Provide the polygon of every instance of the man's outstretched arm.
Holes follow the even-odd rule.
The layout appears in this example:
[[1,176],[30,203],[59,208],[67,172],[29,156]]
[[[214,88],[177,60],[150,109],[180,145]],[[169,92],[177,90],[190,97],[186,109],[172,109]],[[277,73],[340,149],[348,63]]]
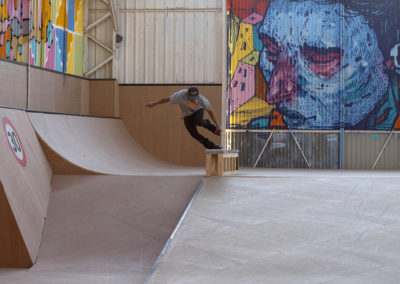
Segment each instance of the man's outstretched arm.
[[146,105],[146,107],[153,107],[157,105],[166,103],[170,101],[170,97],[164,97],[166,98],[162,98],[157,101],[153,102],[148,102]]
[[222,131],[219,123],[217,119],[215,114],[212,109],[207,109],[209,110],[206,110],[215,124],[216,126],[216,132],[220,132]]

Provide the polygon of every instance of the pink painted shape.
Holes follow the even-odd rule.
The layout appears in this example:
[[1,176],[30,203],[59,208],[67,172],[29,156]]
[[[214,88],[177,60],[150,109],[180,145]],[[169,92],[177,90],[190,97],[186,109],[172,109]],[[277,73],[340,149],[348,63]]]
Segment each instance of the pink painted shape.
[[35,65],[35,58],[32,52],[32,50],[30,50],[29,54],[30,52],[30,65]]
[[251,65],[246,64],[242,62],[239,62],[230,86],[230,91],[228,91],[228,95],[230,102],[230,114],[237,109],[242,105],[252,98],[255,94],[255,67]]
[[249,24],[254,25],[262,21],[263,17],[257,13],[253,13],[251,14],[244,19],[243,18],[243,22]]
[[286,52],[282,52],[282,53],[278,55],[278,59],[273,70],[269,84],[269,88],[266,95],[266,101],[270,104],[275,104],[282,101],[288,101],[288,103],[292,103],[296,96],[298,87],[297,82],[297,74],[292,62],[293,62],[292,58],[287,55]]
[[55,33],[55,29],[53,29],[53,41],[49,49],[48,44],[48,42],[44,43],[46,44],[45,55],[45,68],[47,68],[53,70],[55,69]]
[[7,30],[9,23],[8,19],[4,19],[2,30],[2,33],[0,35],[0,44],[3,45],[4,43],[4,35],[7,31]]
[[9,0],[7,4],[7,7],[8,17],[11,19],[19,15],[15,15],[16,13],[15,9],[14,8],[14,1],[12,0],[11,1]]
[[23,19],[29,19],[29,0],[23,0],[23,13],[22,15]]

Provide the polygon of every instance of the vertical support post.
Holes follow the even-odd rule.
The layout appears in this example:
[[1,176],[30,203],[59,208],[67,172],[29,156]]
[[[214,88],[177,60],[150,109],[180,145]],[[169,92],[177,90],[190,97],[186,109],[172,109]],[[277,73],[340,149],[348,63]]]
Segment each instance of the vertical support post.
[[224,175],[223,174],[223,169],[224,165],[223,160],[223,153],[218,153],[217,171],[217,175],[220,176]]
[[[345,100],[343,91],[341,91],[340,95],[339,93],[340,98],[339,103],[340,104],[339,108],[340,124],[340,140],[339,151],[340,169],[344,169],[344,163],[345,155],[344,151],[345,145],[345,134],[344,130],[345,120],[345,110],[344,108]],[[340,1],[342,2],[340,14],[340,32],[339,36],[340,40],[340,47],[344,46],[343,38],[344,40],[343,30],[344,32],[344,0]],[[344,82],[344,78],[343,74],[340,74],[339,84],[340,88],[340,90],[343,90]]]
[[226,136],[226,107],[227,85],[227,50],[228,46],[227,42],[226,23],[226,18],[227,14],[226,7],[227,9],[226,1],[222,1],[222,96],[221,111],[222,115],[221,122],[222,131],[221,136],[221,141],[223,148],[227,149]]
[[339,150],[340,156],[340,169],[344,169],[344,163],[345,155],[344,150],[345,146],[345,142],[344,135],[345,137],[344,129],[342,126],[340,129],[340,152]]
[[116,33],[115,29],[113,29],[112,36],[113,37],[112,44],[113,55],[112,64],[112,78],[116,78],[117,71],[118,69],[117,70],[116,49]]
[[83,33],[83,55],[82,74],[86,74],[88,72],[89,68],[88,69],[89,63],[89,41],[87,35],[90,32],[85,30],[88,25],[89,21],[88,19],[89,17],[89,2],[91,1],[84,1],[84,14],[83,18],[84,26],[85,27]]

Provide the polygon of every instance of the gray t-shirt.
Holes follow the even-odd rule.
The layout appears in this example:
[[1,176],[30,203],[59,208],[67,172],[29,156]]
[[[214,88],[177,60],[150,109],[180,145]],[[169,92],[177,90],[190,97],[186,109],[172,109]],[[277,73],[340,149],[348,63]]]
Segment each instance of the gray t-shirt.
[[173,104],[179,104],[180,107],[182,111],[182,118],[186,117],[203,108],[207,110],[211,108],[211,104],[210,103],[205,97],[200,94],[197,96],[193,98],[188,96],[187,93],[187,89],[184,89],[177,92],[170,96],[170,103]]

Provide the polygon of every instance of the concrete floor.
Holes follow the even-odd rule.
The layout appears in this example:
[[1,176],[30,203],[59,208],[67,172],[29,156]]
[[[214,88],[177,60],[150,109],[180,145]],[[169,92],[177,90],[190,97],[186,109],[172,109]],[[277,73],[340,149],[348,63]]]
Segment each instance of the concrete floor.
[[[241,169],[239,176],[219,178],[206,178],[203,186],[196,197],[148,283],[352,283],[400,283],[400,173],[387,171],[284,170],[258,169]],[[142,283],[148,274],[203,177],[199,175],[173,176],[165,175],[155,176],[54,176],[47,221],[37,263],[30,269],[0,269],[0,283],[24,284],[37,283]]]
[[148,283],[332,283],[400,283],[400,172],[358,171],[258,170],[242,170],[240,176],[220,178],[207,178],[201,190]]

